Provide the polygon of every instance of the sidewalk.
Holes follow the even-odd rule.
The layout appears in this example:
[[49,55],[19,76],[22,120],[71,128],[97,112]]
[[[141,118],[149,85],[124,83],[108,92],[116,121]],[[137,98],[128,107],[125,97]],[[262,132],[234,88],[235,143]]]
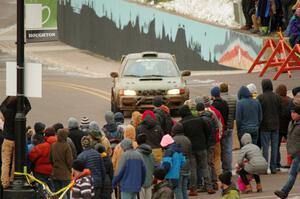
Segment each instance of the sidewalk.
[[[88,51],[75,48],[59,41],[53,42],[29,43],[25,45],[25,57],[27,61],[42,63],[44,66],[58,71],[79,73],[83,75],[96,78],[100,78],[109,77],[110,72],[114,71],[118,71],[119,63],[115,61],[90,52]],[[15,46],[16,38],[16,26],[13,26],[0,31],[0,51],[8,53],[14,55],[16,54],[16,44]],[[243,74],[248,72],[244,70],[234,70],[232,71],[192,71],[192,76],[199,75],[215,75],[238,74]]]

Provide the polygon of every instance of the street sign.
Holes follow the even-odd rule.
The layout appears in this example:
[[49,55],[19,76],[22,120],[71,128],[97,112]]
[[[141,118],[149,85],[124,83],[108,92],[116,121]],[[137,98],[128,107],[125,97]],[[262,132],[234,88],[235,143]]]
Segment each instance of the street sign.
[[[36,63],[25,63],[25,80],[24,84],[25,90],[25,96],[28,97],[34,97],[41,98],[42,96],[42,64]],[[16,62],[7,62],[6,65],[6,95],[9,96],[16,96],[17,94],[17,83],[16,85],[17,79],[17,67]]]

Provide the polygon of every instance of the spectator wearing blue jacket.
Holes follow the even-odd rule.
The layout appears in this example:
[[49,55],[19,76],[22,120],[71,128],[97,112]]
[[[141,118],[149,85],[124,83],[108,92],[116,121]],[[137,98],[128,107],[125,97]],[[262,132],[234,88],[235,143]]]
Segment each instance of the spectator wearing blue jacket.
[[[185,165],[186,161],[186,159],[182,152],[180,145],[176,144],[173,138],[168,134],[167,134],[162,138],[161,143],[160,143],[162,147],[166,149],[162,160],[161,167],[161,168],[165,169],[167,173],[165,177],[165,179],[170,181],[172,183],[175,193],[177,193],[178,192],[177,187],[178,189],[178,180],[179,182],[181,168]],[[178,194],[179,197],[179,192]]]
[[86,169],[89,169],[91,172],[93,180],[93,184],[95,193],[95,196],[92,198],[100,198],[103,186],[105,181],[105,177],[106,173],[104,163],[102,158],[96,150],[92,147],[92,143],[91,139],[87,136],[83,136],[85,137],[82,137],[81,142],[83,150],[78,156],[77,159],[83,161]]
[[257,144],[257,142],[259,130],[260,123],[262,119],[262,111],[260,103],[256,100],[252,99],[251,94],[249,90],[246,86],[242,86],[239,91],[238,93],[238,97],[239,101],[237,102],[236,113],[236,118],[237,128],[239,140],[240,140],[243,135],[243,134],[248,133],[251,135],[253,144]]
[[121,142],[121,146],[124,151],[120,158],[119,163],[117,174],[114,176],[112,184],[113,188],[115,188],[119,182],[120,186],[121,192],[121,198],[124,199],[132,199],[136,198],[138,193],[140,192],[145,180],[146,174],[146,169],[143,160],[142,156],[138,152],[133,149],[132,141],[131,140],[126,138]]

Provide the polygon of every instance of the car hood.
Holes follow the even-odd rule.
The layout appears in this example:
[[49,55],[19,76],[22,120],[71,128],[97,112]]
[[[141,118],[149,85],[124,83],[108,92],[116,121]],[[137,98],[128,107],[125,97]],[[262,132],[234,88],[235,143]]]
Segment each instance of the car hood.
[[121,89],[140,90],[149,90],[147,89],[156,90],[164,90],[176,88],[181,88],[185,87],[185,83],[184,80],[178,77],[149,77],[145,78],[120,78],[117,83],[117,87]]

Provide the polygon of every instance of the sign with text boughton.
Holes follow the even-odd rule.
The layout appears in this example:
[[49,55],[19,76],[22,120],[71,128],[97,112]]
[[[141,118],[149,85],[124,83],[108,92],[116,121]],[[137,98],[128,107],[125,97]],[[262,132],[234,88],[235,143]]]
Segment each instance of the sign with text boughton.
[[26,34],[26,38],[27,42],[53,41],[58,39],[57,32],[57,0],[25,0],[25,18]]

